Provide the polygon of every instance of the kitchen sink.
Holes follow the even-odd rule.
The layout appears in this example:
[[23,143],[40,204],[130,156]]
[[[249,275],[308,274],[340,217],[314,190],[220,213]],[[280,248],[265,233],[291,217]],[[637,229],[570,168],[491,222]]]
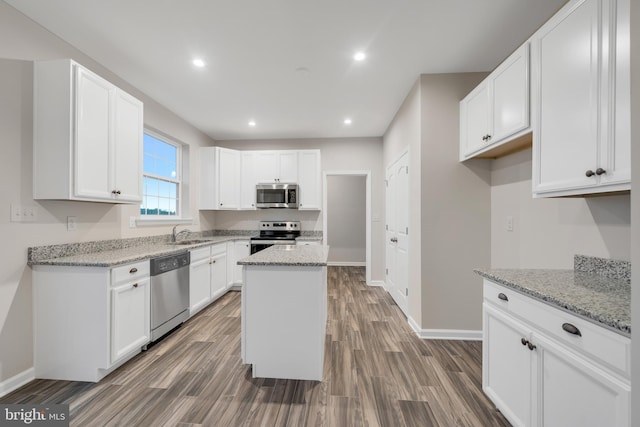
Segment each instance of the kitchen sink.
[[175,245],[179,246],[184,245],[189,245],[198,244],[206,242],[206,240],[179,240],[181,241],[173,242],[168,243],[171,245]]

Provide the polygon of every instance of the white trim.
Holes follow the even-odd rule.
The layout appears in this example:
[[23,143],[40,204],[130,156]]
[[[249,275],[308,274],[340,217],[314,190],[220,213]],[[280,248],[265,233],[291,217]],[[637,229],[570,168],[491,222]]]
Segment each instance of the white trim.
[[368,286],[377,287],[384,287],[386,282],[377,280],[375,281],[368,281],[367,284]]
[[365,266],[366,268],[366,262],[342,262],[337,261],[333,262],[327,262],[327,266],[336,266],[340,267],[344,266],[346,267],[350,266],[355,267],[361,267]]
[[366,274],[366,283],[371,283],[371,247],[372,243],[371,236],[371,170],[337,170],[335,171],[323,171],[323,205],[322,209],[323,215],[323,245],[327,245],[328,240],[327,219],[327,191],[328,193],[327,180],[328,176],[342,175],[353,176],[364,176],[366,179],[366,237],[365,245],[366,253]]
[[35,369],[32,367],[4,381],[0,382],[0,398],[14,391],[32,381],[35,379]]
[[482,330],[465,330],[443,329],[421,329],[414,319],[408,316],[408,322],[410,326],[419,338],[423,339],[446,340],[482,341]]

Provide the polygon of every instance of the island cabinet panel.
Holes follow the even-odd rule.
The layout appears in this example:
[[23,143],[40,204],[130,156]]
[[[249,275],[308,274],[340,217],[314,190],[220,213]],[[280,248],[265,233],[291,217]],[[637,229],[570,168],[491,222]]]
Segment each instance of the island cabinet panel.
[[322,381],[327,304],[326,267],[262,265],[245,265],[242,298],[242,355],[244,363],[253,364],[252,377],[278,378]]

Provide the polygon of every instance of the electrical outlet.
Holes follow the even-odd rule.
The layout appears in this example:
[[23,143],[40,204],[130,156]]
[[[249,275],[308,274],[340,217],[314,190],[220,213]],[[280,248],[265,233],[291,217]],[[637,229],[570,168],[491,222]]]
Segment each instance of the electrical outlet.
[[130,216],[129,221],[129,227],[132,228],[136,228],[136,217],[134,216]]
[[513,232],[514,228],[514,218],[511,216],[507,216],[506,219],[506,227],[507,231],[512,232]]
[[77,230],[77,217],[75,216],[68,216],[67,219],[67,230],[69,231],[73,231]]

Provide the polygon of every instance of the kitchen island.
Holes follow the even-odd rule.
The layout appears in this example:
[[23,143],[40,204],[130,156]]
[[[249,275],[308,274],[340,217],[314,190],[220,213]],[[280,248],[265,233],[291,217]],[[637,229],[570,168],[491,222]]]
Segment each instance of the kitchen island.
[[237,262],[243,266],[244,285],[242,291],[242,358],[244,363],[252,364],[253,377],[311,380],[322,381],[324,357],[324,347],[327,312],[327,268],[328,246],[275,245]]

